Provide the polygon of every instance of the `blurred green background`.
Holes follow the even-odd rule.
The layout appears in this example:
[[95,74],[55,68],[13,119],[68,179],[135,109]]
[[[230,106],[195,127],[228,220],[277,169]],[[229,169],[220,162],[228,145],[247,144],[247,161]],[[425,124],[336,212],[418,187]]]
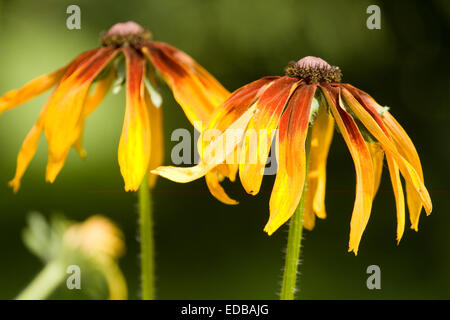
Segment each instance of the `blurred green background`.
[[[399,246],[395,242],[395,203],[386,169],[357,258],[347,251],[350,215],[353,209],[355,176],[352,160],[342,138],[336,133],[331,149],[328,164],[327,219],[317,223],[315,230],[304,232],[299,299],[450,299],[450,227],[449,145],[450,57],[449,36],[450,6],[448,1],[339,1],[249,0],[85,1],[15,0],[0,2],[0,94],[20,86],[36,76],[53,70],[65,64],[82,51],[98,46],[98,34],[115,23],[133,20],[150,29],[155,39],[170,43],[190,54],[231,90],[266,75],[280,75],[288,62],[309,55],[319,56],[343,70],[344,80],[372,94],[380,104],[390,106],[392,113],[406,129],[415,143],[421,157],[427,186],[431,193],[434,209],[431,217],[422,216],[418,234],[408,228]],[[160,179],[153,193],[156,235],[157,297],[163,299],[276,299],[279,291],[287,231],[286,225],[269,238],[262,230],[269,213],[268,204],[274,176],[266,176],[259,196],[246,195],[239,183],[225,185],[232,195],[241,201],[236,207],[221,204],[210,195],[203,180],[183,185]],[[119,95],[109,94],[103,104],[88,120],[85,134],[86,160],[80,160],[73,149],[64,168],[53,186],[44,182],[47,144],[42,138],[37,154],[25,176],[19,193],[15,196],[6,184],[14,172],[17,152],[49,94],[43,95],[0,117],[0,295],[2,299],[13,298],[43,266],[25,247],[20,239],[26,215],[32,209],[48,214],[61,210],[72,219],[82,220],[95,213],[103,213],[118,223],[126,234],[127,253],[120,263],[128,282],[130,298],[139,298],[139,260],[138,256],[136,194],[122,192],[123,184],[117,161],[117,150],[123,119],[125,99],[122,91]],[[166,164],[170,164],[170,150],[177,142],[170,142],[170,133],[178,127],[192,129],[168,89],[163,87]],[[81,6],[81,30],[67,30],[66,25],[66,7],[72,4]],[[366,8],[373,3],[381,7],[381,30],[368,30]],[[366,268],[373,263],[381,267],[381,290],[368,290]],[[51,298],[84,298],[83,292],[71,292],[61,287]]]

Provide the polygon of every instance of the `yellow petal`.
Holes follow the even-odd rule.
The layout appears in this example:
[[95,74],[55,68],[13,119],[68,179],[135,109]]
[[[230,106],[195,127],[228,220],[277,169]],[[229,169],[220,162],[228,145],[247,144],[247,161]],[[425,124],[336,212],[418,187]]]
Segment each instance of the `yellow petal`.
[[[149,110],[151,131],[151,155],[149,165],[149,170],[155,169],[163,163],[164,157],[163,127],[162,107],[160,106],[158,107],[154,105],[148,92],[146,91],[145,97],[147,106]],[[148,175],[149,183],[149,187],[153,188],[156,182],[157,175],[151,173]]]
[[126,109],[122,133],[119,144],[118,157],[120,168],[125,184],[125,191],[135,191],[140,187],[142,180],[147,172],[150,158],[150,151],[151,139],[149,111],[145,101],[145,60],[133,49],[129,47],[125,47],[123,51],[126,57],[127,73]]
[[397,223],[397,243],[399,243],[401,239],[404,232],[405,224],[405,206],[403,190],[399,172],[399,169],[395,159],[394,160],[392,156],[388,155],[386,157],[390,174],[394,193],[396,201]]
[[351,116],[345,109],[339,92],[331,91],[334,89],[322,89],[335,120],[352,156],[355,167],[356,175],[356,193],[355,202],[350,225],[350,229],[349,252],[352,251],[357,254],[362,235],[367,225],[370,216],[374,191],[374,172],[371,157],[367,146],[354,120]]
[[213,168],[213,170],[206,173],[205,177],[207,185],[212,195],[219,200],[225,204],[234,205],[238,204],[237,200],[232,199],[227,195],[222,187],[219,182],[219,174],[216,169],[215,171]]
[[371,142],[367,143],[372,160],[374,170],[375,174],[374,189],[374,198],[378,190],[381,180],[382,173],[383,167],[384,156],[384,152],[382,148],[379,143],[375,142]]
[[304,186],[306,170],[306,165],[305,142],[307,134],[312,100],[316,89],[316,85],[307,85],[299,87],[295,90],[290,99],[287,108],[283,114],[280,121],[278,137],[279,152],[278,163],[278,169],[270,200],[270,215],[269,220],[265,226],[264,231],[271,235],[294,214],[302,195]]

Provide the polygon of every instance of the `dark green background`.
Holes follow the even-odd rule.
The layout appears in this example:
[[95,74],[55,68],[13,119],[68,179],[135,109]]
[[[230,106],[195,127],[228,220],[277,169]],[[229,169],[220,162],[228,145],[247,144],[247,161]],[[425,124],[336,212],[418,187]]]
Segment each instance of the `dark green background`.
[[[1,1],[0,22],[0,94],[19,86],[36,76],[64,65],[79,53],[97,46],[99,33],[117,22],[133,20],[149,28],[156,39],[167,42],[189,53],[231,90],[266,75],[280,75],[288,62],[309,55],[319,56],[343,70],[344,80],[372,94],[380,104],[390,106],[392,113],[406,129],[415,143],[421,157],[427,186],[431,193],[434,209],[431,217],[422,216],[418,234],[408,228],[399,246],[395,242],[395,205],[386,169],[357,258],[347,251],[350,216],[353,208],[355,175],[351,157],[341,137],[336,135],[330,152],[328,167],[327,220],[318,221],[315,231],[304,233],[302,260],[300,267],[300,298],[415,299],[450,298],[449,169],[449,33],[450,7],[448,1],[293,1],[266,0],[262,1],[229,0],[107,1],[15,1]],[[274,299],[278,297],[287,231],[286,225],[269,238],[262,230],[268,216],[268,203],[274,177],[266,177],[260,194],[255,197],[245,194],[239,183],[225,185],[231,194],[242,202],[236,207],[221,204],[208,193],[203,179],[186,185],[160,179],[153,194],[156,231],[157,295],[161,299],[217,299]],[[120,263],[129,284],[130,298],[138,298],[139,288],[136,194],[121,192],[123,185],[117,162],[117,150],[123,119],[125,98],[123,92],[117,95],[110,94],[88,121],[84,140],[89,157],[82,161],[72,150],[66,165],[54,185],[44,183],[47,144],[43,138],[38,152],[23,180],[23,186],[17,196],[6,185],[14,172],[16,155],[26,134],[33,124],[47,96],[44,95],[0,116],[0,299],[12,298],[29,282],[42,266],[39,260],[28,252],[20,240],[27,212],[36,209],[48,215],[57,209],[72,219],[82,220],[95,213],[103,213],[118,223],[126,233],[127,253]],[[175,143],[170,141],[170,132],[181,127],[192,129],[166,87],[163,91],[166,141],[166,164],[170,164],[170,151]],[[381,267],[382,290],[369,291],[366,287],[366,268],[373,263]],[[66,29],[66,7],[77,3],[81,8],[82,30]],[[368,30],[366,9],[371,3],[381,6],[382,30]],[[68,292],[63,287],[52,298],[84,297],[82,292]]]

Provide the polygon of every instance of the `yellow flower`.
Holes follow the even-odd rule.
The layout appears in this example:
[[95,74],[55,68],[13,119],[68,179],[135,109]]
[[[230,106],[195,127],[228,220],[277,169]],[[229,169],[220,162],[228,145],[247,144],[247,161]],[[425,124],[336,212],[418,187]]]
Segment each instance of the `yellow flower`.
[[[264,230],[270,235],[292,216],[299,203],[304,188],[306,161],[305,142],[309,134],[311,143],[310,161],[304,220],[304,226],[309,229],[314,228],[315,217],[326,218],[325,205],[326,161],[334,130],[336,124],[348,147],[354,162],[356,174],[356,197],[351,222],[349,250],[357,253],[362,234],[368,222],[374,197],[378,188],[385,154],[396,200],[397,214],[397,241],[401,240],[405,223],[405,202],[400,172],[405,179],[407,200],[412,228],[417,230],[422,205],[428,214],[432,211],[431,200],[424,184],[421,164],[415,148],[409,137],[389,112],[366,93],[348,84],[339,83],[342,75],[339,68],[330,66],[326,61],[315,57],[306,57],[287,66],[285,77],[265,77],[236,90],[214,114],[206,130],[218,130],[221,134],[212,141],[202,141],[199,146],[202,157],[200,164],[190,168],[160,167],[152,172],[177,182],[189,182],[207,174],[218,165],[229,158],[237,159],[240,181],[247,192],[254,195],[259,192],[272,140],[277,129],[278,170],[270,201],[270,218]],[[230,144],[229,138],[230,132],[234,138]]]
[[[44,132],[48,142],[49,154],[46,172],[46,181],[53,182],[63,166],[71,146],[75,148],[81,156],[86,156],[82,144],[83,130],[86,118],[96,109],[113,83],[119,76],[120,56],[125,55],[127,88],[125,117],[118,152],[118,160],[127,191],[134,191],[139,187],[146,173],[161,164],[163,157],[162,124],[161,108],[152,101],[151,93],[147,87],[157,86],[156,70],[172,90],[175,98],[182,107],[189,120],[193,123],[207,122],[215,108],[223,102],[229,94],[210,74],[185,53],[165,43],[153,41],[150,32],[133,22],[116,24],[101,37],[102,46],[81,54],[67,65],[49,74],[43,75],[29,82],[19,89],[10,91],[0,98],[0,113],[16,106],[50,89],[55,87],[40,114],[36,123],[27,136],[18,155],[16,173],[10,184],[16,193],[20,187],[20,181],[37,148],[40,135]],[[149,175],[151,186],[156,176]]]

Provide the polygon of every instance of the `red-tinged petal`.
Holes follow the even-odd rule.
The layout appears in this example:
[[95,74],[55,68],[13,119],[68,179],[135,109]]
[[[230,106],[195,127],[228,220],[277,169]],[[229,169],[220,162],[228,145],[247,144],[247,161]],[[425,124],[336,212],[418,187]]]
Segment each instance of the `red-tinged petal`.
[[173,181],[181,183],[186,183],[198,179],[217,166],[223,164],[228,155],[234,152],[236,148],[241,142],[243,138],[245,130],[251,118],[253,117],[256,107],[254,104],[253,106],[249,108],[234,122],[222,133],[218,132],[216,137],[204,150],[203,157],[198,165],[191,167],[185,167],[163,166],[151,171],[152,173],[157,174]]
[[150,119],[149,110],[146,104],[145,97],[145,61],[135,50],[130,47],[125,47],[123,50],[126,59],[127,75],[126,109],[122,133],[119,144],[118,156],[120,168],[125,184],[125,191],[135,191],[140,187],[142,180],[147,172],[150,158],[151,135],[150,128]]
[[[187,117],[194,126],[198,129],[198,122],[208,123],[211,116],[215,109],[225,101],[229,94],[223,87],[219,90],[216,88],[221,85],[216,81],[210,84],[207,90],[204,84],[199,78],[198,74],[192,70],[193,66],[175,57],[173,52],[160,43],[153,42],[142,48],[142,52],[147,56],[153,65],[161,74],[166,82],[172,90],[175,98],[183,109]],[[206,83],[206,77],[210,80],[214,78],[210,75],[202,78]]]
[[381,180],[382,173],[383,167],[384,156],[384,152],[380,144],[376,142],[371,142],[367,143],[369,151],[371,155],[374,171],[374,198],[378,190]]
[[80,128],[79,132],[79,136],[73,145],[75,149],[82,158],[86,157],[86,152],[84,149],[82,144],[83,140],[84,126],[86,118],[96,109],[103,100],[105,96],[109,90],[115,78],[115,70],[111,69],[105,77],[97,81],[95,85],[96,85],[94,92],[88,95],[82,112],[82,117],[79,123]]
[[240,180],[247,193],[256,195],[259,191],[263,177],[264,171],[272,141],[282,113],[292,92],[294,91],[298,84],[298,79],[285,76],[273,81],[271,85],[262,93],[256,104],[256,110],[255,115],[249,123],[244,139],[241,154],[239,169]]
[[411,183],[420,197],[427,213],[429,214],[432,209],[432,205],[430,197],[421,177],[410,163],[400,153],[391,139],[383,125],[378,122],[376,117],[373,117],[371,113],[366,110],[347,89],[343,88],[342,92],[346,102],[362,123],[379,142],[382,146],[386,153],[389,153],[396,159],[402,174],[408,183]]
[[292,216],[297,207],[302,195],[306,171],[306,165],[305,142],[307,134],[311,108],[311,104],[316,90],[316,85],[306,85],[300,87],[295,90],[290,99],[287,108],[283,114],[280,121],[278,136],[279,153],[278,164],[278,170],[275,181],[270,200],[270,217],[264,229],[270,236],[274,232]]
[[[163,125],[163,121],[162,108],[161,106],[158,107],[154,105],[151,99],[149,92],[146,89],[145,94],[146,104],[149,111],[150,118],[151,136],[151,153],[149,165],[149,170],[152,170],[162,165],[164,158]],[[157,175],[149,173],[148,177],[149,187],[153,188],[155,184],[157,179]]]
[[208,72],[201,66],[196,62],[190,56],[178,49],[165,43],[159,42],[152,42],[151,45],[158,48],[175,61],[180,65],[186,68],[193,76],[198,78],[201,83],[208,94],[210,98],[216,106],[222,104],[224,100],[228,97],[230,93]]
[[[240,88],[233,92],[229,98],[224,103],[212,116],[205,130],[212,129],[216,129],[222,132],[226,129],[246,112],[254,104],[268,86],[269,87],[274,81],[280,77],[264,77]],[[198,150],[200,155],[202,156],[204,148],[208,145],[209,141],[200,136],[198,143]]]
[[404,232],[405,224],[405,206],[403,190],[402,183],[400,177],[399,168],[394,158],[388,154],[386,157],[391,178],[394,193],[396,201],[397,223],[397,243],[399,243],[401,239]]
[[81,128],[80,123],[82,116],[82,111],[89,88],[92,82],[95,78],[107,65],[114,57],[118,53],[116,49],[109,47],[102,47],[92,56],[79,65],[70,76],[62,80],[52,96],[49,100],[45,119],[44,120],[44,130],[49,146],[49,162],[47,166],[46,180],[52,183],[65,161],[69,149],[79,137]]
[[348,147],[354,162],[356,174],[356,194],[354,207],[351,220],[350,229],[349,252],[352,251],[357,254],[362,235],[367,225],[370,216],[374,192],[374,171],[371,156],[367,146],[354,120],[349,113],[345,110],[340,94],[340,90],[336,92],[333,89],[329,88],[321,88],[326,98],[339,129]]
[[226,204],[233,205],[239,204],[236,200],[232,199],[226,194],[224,190],[220,184],[220,181],[223,180],[223,176],[215,169],[214,169],[205,174],[205,178],[208,188],[213,196],[220,201]]
[[0,98],[0,114],[4,111],[15,107],[41,94],[57,84],[65,75],[73,70],[73,66],[79,64],[83,60],[94,53],[96,49],[84,53],[75,58],[71,63],[49,74],[42,75],[28,82],[21,88],[12,90],[8,92]]
[[326,167],[328,154],[334,132],[334,120],[333,118],[327,109],[325,102],[322,102],[311,130],[311,141],[310,162],[308,172],[308,190],[305,207],[311,206],[315,214],[322,219],[326,218],[325,202],[326,184]]

